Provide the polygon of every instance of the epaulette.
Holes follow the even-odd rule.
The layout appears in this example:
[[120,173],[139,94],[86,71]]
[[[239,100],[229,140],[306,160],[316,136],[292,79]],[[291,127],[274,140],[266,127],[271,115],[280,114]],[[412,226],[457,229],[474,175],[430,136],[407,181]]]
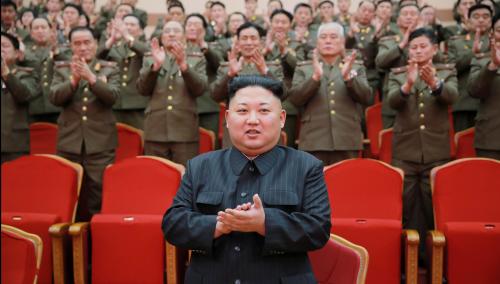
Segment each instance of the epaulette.
[[54,64],[56,68],[59,68],[68,67],[72,64],[71,63],[70,61],[55,61]]
[[100,65],[103,67],[115,67],[117,66],[117,62],[111,61],[99,60]]
[[489,53],[483,53],[485,52],[481,53],[475,54],[475,58],[478,59],[486,58],[491,56],[491,54]]
[[456,35],[450,36],[448,40],[455,40],[462,39],[466,39],[466,35],[460,34],[458,35]]
[[281,65],[281,59],[273,59],[275,60],[267,61],[266,64],[271,65]]
[[390,40],[400,41],[400,36],[398,35],[388,35],[390,36],[385,36],[379,39],[379,42],[382,42]]
[[188,55],[186,56],[195,57],[202,57],[204,56],[202,52],[190,52],[186,54]]
[[216,41],[214,42],[209,42],[208,45],[210,47],[219,47],[220,45],[220,43]]
[[401,66],[403,67],[391,68],[391,72],[395,74],[400,74],[398,73],[406,72],[407,68],[407,66]]
[[297,66],[302,66],[312,64],[312,61],[310,60],[305,60],[307,61],[303,61],[297,62]]
[[148,51],[144,53],[144,56],[152,56],[152,52],[150,51]]
[[364,65],[364,61],[362,60],[356,60],[353,62],[359,65]]
[[22,71],[30,73],[34,71],[34,68],[28,67],[18,66],[15,68],[19,71]]
[[455,70],[455,64],[453,63],[450,63],[446,64],[436,64],[433,66],[437,69],[435,70]]
[[229,62],[228,61],[224,61],[220,63],[220,66],[224,66],[225,67],[229,66]]

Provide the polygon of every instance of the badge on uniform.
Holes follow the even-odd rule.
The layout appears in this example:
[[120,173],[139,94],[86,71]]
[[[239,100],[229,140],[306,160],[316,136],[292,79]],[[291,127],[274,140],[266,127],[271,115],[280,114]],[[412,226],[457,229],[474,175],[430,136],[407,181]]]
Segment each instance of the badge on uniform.
[[105,83],[107,83],[107,77],[105,76],[99,76],[98,79],[99,79]]

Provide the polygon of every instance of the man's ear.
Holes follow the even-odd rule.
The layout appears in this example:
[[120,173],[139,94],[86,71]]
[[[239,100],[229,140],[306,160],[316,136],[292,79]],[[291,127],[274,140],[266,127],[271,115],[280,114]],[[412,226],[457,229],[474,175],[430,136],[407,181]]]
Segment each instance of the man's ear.
[[285,123],[286,119],[286,110],[282,109],[280,115],[280,124],[281,128],[284,128]]
[[226,109],[225,114],[226,128],[229,128],[228,117],[229,113],[229,109]]

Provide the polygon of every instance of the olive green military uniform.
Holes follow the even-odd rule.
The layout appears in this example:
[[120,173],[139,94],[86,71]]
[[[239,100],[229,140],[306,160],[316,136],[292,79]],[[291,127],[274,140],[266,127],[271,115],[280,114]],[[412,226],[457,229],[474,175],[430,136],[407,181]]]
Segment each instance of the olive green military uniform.
[[[454,36],[449,39],[448,46],[448,58],[451,63],[455,63],[457,72],[458,82],[459,96],[453,106],[453,111],[454,129],[456,132],[461,131],[474,126],[475,122],[476,113],[479,106],[479,100],[470,96],[467,90],[467,84],[471,66],[470,64],[474,55],[472,50],[473,46],[474,36],[473,34],[466,34],[468,35]],[[481,37],[481,53],[489,50],[488,34]]]
[[468,30],[466,29],[464,24],[460,23],[456,23],[456,24],[449,26],[444,27],[443,36],[444,34],[444,40],[447,42],[451,37],[455,36],[466,35],[468,32]]
[[141,95],[152,97],[145,112],[144,134],[145,138],[145,154],[162,157],[186,165],[187,161],[198,154],[199,128],[196,102],[196,98],[202,95],[207,88],[206,61],[202,53],[190,53],[186,56],[189,67],[186,71],[181,72],[174,58],[168,54],[161,68],[157,71],[152,71],[153,58],[146,58],[137,83],[138,90]]
[[10,71],[5,81],[1,78],[1,163],[8,161],[29,153],[30,148],[29,139],[29,126],[28,103],[35,98],[37,94],[36,77],[32,68],[22,67],[14,65],[9,67]]
[[[98,20],[95,25],[95,29],[96,35],[99,38],[104,31],[105,31],[107,27],[107,23],[114,17],[115,12],[116,11],[112,10],[107,11],[101,8],[100,15],[99,19]],[[133,12],[132,13],[137,16],[144,25],[148,25],[148,13],[142,9],[134,8]]]
[[87,81],[81,80],[75,89],[71,85],[71,71],[70,62],[55,62],[56,70],[54,76],[50,94],[50,99],[53,104],[63,108],[58,120],[58,136],[57,147],[58,155],[82,165],[85,174],[77,212],[77,221],[89,221],[92,215],[100,212],[102,197],[102,177],[105,168],[114,161],[117,144],[117,135],[116,122],[111,108],[119,95],[119,77],[116,63],[98,60],[94,60],[88,64],[90,69],[97,77],[96,84],[90,85]]
[[248,21],[253,23],[259,26],[264,29],[265,29],[265,21],[263,16],[261,15],[254,15],[252,16],[247,18]]
[[[231,78],[227,74],[229,69],[228,62],[223,62],[220,66],[217,73],[217,79],[212,83],[210,87],[211,91],[211,95],[214,100],[218,102],[227,102],[228,98],[228,85]],[[283,70],[281,63],[273,61],[274,62],[266,62],[268,69],[268,73],[265,75],[280,81],[284,81]],[[243,63],[242,69],[238,75],[256,75],[260,74],[255,65],[251,63]],[[225,123],[224,124],[224,131],[223,136],[222,147],[227,148],[232,146]]]
[[138,40],[134,40],[131,45],[122,41],[115,44],[109,49],[103,48],[98,53],[98,58],[111,61],[117,62],[120,78],[120,95],[113,106],[114,115],[117,121],[123,123],[130,125],[136,128],[143,129],[144,123],[144,110],[148,104],[149,98],[140,95],[137,90],[136,82],[139,77],[140,68],[142,68],[144,55],[149,49],[145,42]]
[[[388,100],[390,105],[396,112],[392,147],[393,165],[402,169],[405,173],[403,197],[403,228],[418,229],[421,239],[425,239],[427,230],[433,229],[434,225],[431,190],[429,180],[429,174],[432,168],[450,160],[450,146],[448,109],[458,95],[456,73],[453,64],[435,66],[437,76],[442,82],[437,90],[433,91],[419,77],[416,81],[409,94],[403,94],[400,87],[405,83],[407,78],[406,67],[393,69],[389,79],[389,89]],[[420,249],[422,253],[421,259],[425,259],[424,250],[426,242],[421,242]]]
[[485,157],[500,160],[500,69],[493,71],[488,69],[491,58],[489,53],[483,53],[475,56],[471,64],[471,71],[469,76],[468,87],[470,95],[481,100],[477,114],[475,128],[474,146],[476,150],[476,155],[480,157]]
[[323,75],[320,81],[315,81],[311,78],[314,72],[312,62],[303,62],[298,65],[294,76],[292,88],[289,92],[289,99],[294,105],[303,109],[301,120],[299,143],[299,149],[309,152],[314,155],[326,165],[332,164],[345,159],[357,157],[363,146],[363,135],[361,131],[361,119],[359,111],[360,104],[368,104],[372,99],[372,92],[367,80],[365,69],[362,62],[355,62],[351,68],[358,74],[348,81],[344,81],[341,72],[343,65],[340,57],[334,64],[330,65],[325,62],[323,64]]

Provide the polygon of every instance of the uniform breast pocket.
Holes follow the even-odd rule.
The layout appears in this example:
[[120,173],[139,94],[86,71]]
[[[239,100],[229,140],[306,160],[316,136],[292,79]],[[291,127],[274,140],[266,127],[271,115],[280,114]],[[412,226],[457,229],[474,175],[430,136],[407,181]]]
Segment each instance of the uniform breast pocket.
[[204,214],[208,214],[212,215],[217,214],[218,211],[222,210],[221,208],[224,192],[220,191],[207,191],[203,192],[200,192],[197,197],[196,200],[196,204],[198,208],[199,211]]
[[272,191],[267,191],[263,193],[263,197],[264,207],[275,208],[280,209],[289,213],[296,211],[299,204],[299,200],[296,192],[292,191],[280,190],[270,190]]

